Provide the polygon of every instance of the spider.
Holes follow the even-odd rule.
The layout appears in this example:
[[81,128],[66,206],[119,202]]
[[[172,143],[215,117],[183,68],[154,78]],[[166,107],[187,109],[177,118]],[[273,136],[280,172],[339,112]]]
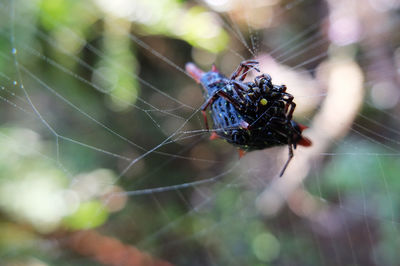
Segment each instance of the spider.
[[301,134],[306,127],[292,120],[292,116],[296,106],[293,101],[294,97],[286,91],[286,85],[274,85],[269,74],[262,74],[256,77],[253,82],[244,82],[248,72],[253,69],[260,72],[257,67],[258,62],[254,60],[242,61],[229,78],[220,73],[214,64],[210,72],[204,72],[192,63],[186,63],[186,71],[203,87],[206,100],[201,108],[207,130],[209,130],[206,111],[210,106],[214,131],[209,139],[222,138],[234,145],[239,147],[239,154],[241,158],[246,151],[258,150],[281,145],[288,145],[289,157],[280,173],[282,177],[293,156],[293,150],[297,145],[310,146],[312,142]]

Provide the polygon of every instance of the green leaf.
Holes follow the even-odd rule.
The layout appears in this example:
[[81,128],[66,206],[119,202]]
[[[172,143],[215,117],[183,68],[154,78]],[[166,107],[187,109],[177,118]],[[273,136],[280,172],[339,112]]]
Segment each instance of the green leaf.
[[71,215],[65,218],[63,222],[66,227],[73,230],[77,230],[94,228],[102,225],[107,219],[109,214],[106,208],[98,201],[88,201],[90,202],[85,202],[81,204],[77,211]]

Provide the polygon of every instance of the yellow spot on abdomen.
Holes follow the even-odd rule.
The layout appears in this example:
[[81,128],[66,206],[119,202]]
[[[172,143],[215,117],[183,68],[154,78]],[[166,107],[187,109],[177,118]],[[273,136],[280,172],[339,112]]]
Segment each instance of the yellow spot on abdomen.
[[268,101],[264,98],[263,98],[260,100],[260,104],[265,106],[266,104],[267,106]]

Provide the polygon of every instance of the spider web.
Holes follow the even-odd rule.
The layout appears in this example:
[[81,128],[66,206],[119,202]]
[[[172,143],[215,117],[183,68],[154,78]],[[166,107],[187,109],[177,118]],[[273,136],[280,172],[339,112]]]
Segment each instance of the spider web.
[[[152,6],[141,1],[111,5],[101,0],[80,4],[69,1],[10,1],[1,2],[0,55],[0,144],[0,190],[1,226],[2,235],[19,236],[18,241],[2,240],[7,247],[0,247],[0,261],[65,265],[146,265],[153,264],[204,265],[395,265],[399,259],[399,180],[399,119],[398,114],[400,56],[397,13],[400,5],[395,1],[371,0],[366,4],[361,1],[255,1],[249,6],[243,1],[161,1]],[[249,153],[239,161],[235,148],[220,140],[210,141],[199,110],[204,100],[199,87],[183,69],[185,62],[193,61],[206,71],[214,62],[223,74],[229,75],[244,59],[258,59],[262,73],[270,73],[274,84],[286,84],[297,105],[294,119],[311,127],[304,134],[314,142],[312,147],[295,149],[295,157],[282,178],[277,177],[287,157],[287,147],[279,147]],[[153,21],[158,11],[171,15],[166,26]],[[148,14],[132,11],[150,7],[152,11]],[[203,40],[195,34],[196,30],[207,36]]]

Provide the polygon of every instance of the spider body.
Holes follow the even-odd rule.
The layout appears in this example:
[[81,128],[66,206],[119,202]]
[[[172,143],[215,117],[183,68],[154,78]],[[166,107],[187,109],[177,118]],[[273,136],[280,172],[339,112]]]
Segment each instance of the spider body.
[[206,100],[201,109],[204,117],[206,128],[208,129],[207,117],[205,111],[209,106],[211,109],[211,115],[215,132],[213,136],[217,135],[234,145],[245,151],[258,150],[281,145],[288,145],[289,149],[289,158],[284,167],[281,173],[282,176],[293,155],[293,150],[297,145],[310,146],[312,141],[302,136],[302,132],[305,127],[292,120],[292,115],[296,106],[293,100],[293,96],[286,92],[286,86],[282,85],[278,86],[273,84],[271,78],[268,74],[263,74],[256,77],[253,82],[243,82],[247,74],[252,68],[259,71],[256,67],[259,62],[252,60],[248,60],[241,63],[233,74],[228,78],[222,74],[213,66],[212,70],[208,72],[204,72],[192,63],[187,63],[186,68],[187,72],[203,87]]

